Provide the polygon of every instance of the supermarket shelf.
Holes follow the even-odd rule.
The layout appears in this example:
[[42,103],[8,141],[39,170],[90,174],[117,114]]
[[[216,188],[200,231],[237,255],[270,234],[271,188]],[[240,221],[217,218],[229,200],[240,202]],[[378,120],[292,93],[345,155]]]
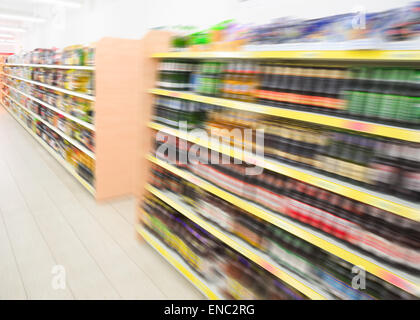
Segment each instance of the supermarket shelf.
[[237,237],[227,234],[219,228],[207,222],[196,214],[194,213],[193,209],[186,204],[182,202],[174,195],[168,192],[163,192],[147,184],[146,189],[189,219],[199,225],[204,229],[233,249],[270,272],[281,280],[288,284],[312,299],[330,299],[329,295],[323,292],[319,288],[315,288],[303,279],[277,265],[262,253],[252,247]]
[[95,189],[78,175],[74,168],[57,154],[57,153],[52,150],[50,146],[46,143],[27,127],[18,117],[1,102],[2,105],[20,125],[39,143],[40,143],[42,147],[60,163],[71,175],[75,177],[78,182],[84,187],[95,197]]
[[184,99],[209,104],[240,110],[247,111],[274,116],[309,122],[332,127],[346,129],[366,133],[377,135],[385,137],[420,143],[420,130],[409,129],[381,124],[349,119],[333,116],[324,115],[315,113],[268,106],[220,98],[210,97],[200,95],[189,92],[184,92],[159,89],[150,89],[150,93],[158,95]]
[[45,68],[62,69],[82,70],[95,70],[95,67],[93,66],[88,66],[68,65],[56,65],[36,64],[32,64],[10,63],[6,63],[5,66],[9,66],[26,67]]
[[205,279],[199,275],[186,263],[171,249],[163,242],[156,237],[144,227],[140,225],[136,225],[136,230],[151,247],[152,247],[166,260],[179,272],[188,280],[202,293],[209,299],[214,300],[219,300],[223,299],[222,295],[218,291],[213,285],[207,283]]
[[150,128],[187,140],[191,142],[230,156],[238,159],[267,169],[308,183],[327,190],[385,210],[416,221],[420,221],[420,205],[399,199],[395,197],[376,192],[316,173],[272,160],[226,145],[222,145],[218,140],[201,139],[186,132],[167,127],[167,126],[152,122],[148,124]]
[[73,121],[95,132],[95,128],[93,124],[89,123],[71,115],[57,108],[42,101],[15,88],[5,83],[3,84],[6,85],[6,86],[24,96],[48,108],[59,114],[60,114]]
[[319,232],[297,223],[291,219],[281,216],[269,210],[249,201],[245,200],[210,183],[190,172],[176,167],[149,154],[146,158],[153,163],[198,186],[203,189],[256,216],[324,250],[354,265],[360,266],[370,273],[402,289],[415,295],[420,296],[420,289],[418,285],[415,285],[416,279],[393,268],[377,262],[373,259],[365,255],[360,253],[340,242]]
[[29,83],[47,88],[53,90],[57,91],[74,96],[82,98],[87,100],[94,101],[95,101],[95,97],[90,95],[85,94],[74,91],[69,90],[54,86],[49,85],[39,82],[11,75],[4,73],[2,74],[4,75],[13,78]]
[[43,119],[38,115],[34,113],[9,96],[4,93],[2,93],[6,96],[20,107],[30,114],[31,114],[31,116],[39,120],[48,127],[63,138],[90,157],[90,158],[95,159],[95,154],[91,151],[89,150],[78,142],[64,133],[54,126]]
[[420,61],[420,50],[306,50],[297,50],[299,51],[288,50],[284,51],[240,51],[222,52],[210,51],[196,52],[190,51],[157,53],[152,55],[153,58],[180,58],[197,59],[201,58],[238,59],[244,58],[249,59],[278,59],[331,60],[362,61]]

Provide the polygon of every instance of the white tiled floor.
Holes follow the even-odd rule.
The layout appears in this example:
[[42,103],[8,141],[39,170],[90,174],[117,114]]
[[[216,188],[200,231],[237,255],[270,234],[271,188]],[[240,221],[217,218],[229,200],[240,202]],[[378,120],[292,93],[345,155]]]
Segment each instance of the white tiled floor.
[[[70,175],[0,106],[0,299],[203,299],[202,295],[155,251],[145,243],[139,240],[134,230],[135,216],[135,200],[128,198],[104,204],[97,204],[89,193]],[[62,265],[66,272],[66,289],[53,289],[52,283],[54,276],[51,269],[56,265]]]

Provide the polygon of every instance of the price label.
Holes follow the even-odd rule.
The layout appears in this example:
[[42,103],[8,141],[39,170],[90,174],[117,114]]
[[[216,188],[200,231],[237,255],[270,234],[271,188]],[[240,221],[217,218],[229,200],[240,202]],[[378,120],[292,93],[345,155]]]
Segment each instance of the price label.
[[263,268],[270,272],[274,274],[276,270],[274,266],[266,261],[262,261],[262,263],[261,264]]
[[345,127],[351,130],[367,132],[371,132],[373,131],[374,125],[373,125],[366,123],[354,121],[349,121],[345,123]]
[[171,95],[171,96],[176,98],[180,98],[180,93],[176,92],[172,92]]

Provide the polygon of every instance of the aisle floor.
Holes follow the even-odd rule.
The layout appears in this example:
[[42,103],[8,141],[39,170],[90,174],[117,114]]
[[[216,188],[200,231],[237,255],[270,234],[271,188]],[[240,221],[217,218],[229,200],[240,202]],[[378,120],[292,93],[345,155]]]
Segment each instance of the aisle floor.
[[[136,222],[134,198],[128,198],[104,204],[97,204],[91,195],[0,106],[0,299],[202,299],[203,297],[192,285],[149,246],[137,237],[134,227]],[[60,286],[64,278],[66,286],[63,290]]]

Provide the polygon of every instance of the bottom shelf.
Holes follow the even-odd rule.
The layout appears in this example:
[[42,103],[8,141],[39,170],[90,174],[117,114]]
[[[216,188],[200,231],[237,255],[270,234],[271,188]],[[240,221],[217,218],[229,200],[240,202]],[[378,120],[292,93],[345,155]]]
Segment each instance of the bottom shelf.
[[95,189],[89,184],[79,176],[72,166],[64,160],[57,154],[52,150],[50,146],[46,143],[27,127],[21,120],[2,103],[1,103],[4,109],[8,111],[11,116],[34,138],[37,142],[41,144],[43,148],[53,156],[71,175],[75,177],[77,181],[83,185],[94,197],[95,195]]
[[163,257],[179,272],[185,277],[201,292],[208,298],[214,300],[223,299],[222,295],[218,291],[218,290],[214,285],[208,284],[204,278],[199,275],[190,267],[176,254],[165,244],[142,226],[140,225],[136,225],[136,229],[139,234],[143,237],[148,244],[152,247]]

